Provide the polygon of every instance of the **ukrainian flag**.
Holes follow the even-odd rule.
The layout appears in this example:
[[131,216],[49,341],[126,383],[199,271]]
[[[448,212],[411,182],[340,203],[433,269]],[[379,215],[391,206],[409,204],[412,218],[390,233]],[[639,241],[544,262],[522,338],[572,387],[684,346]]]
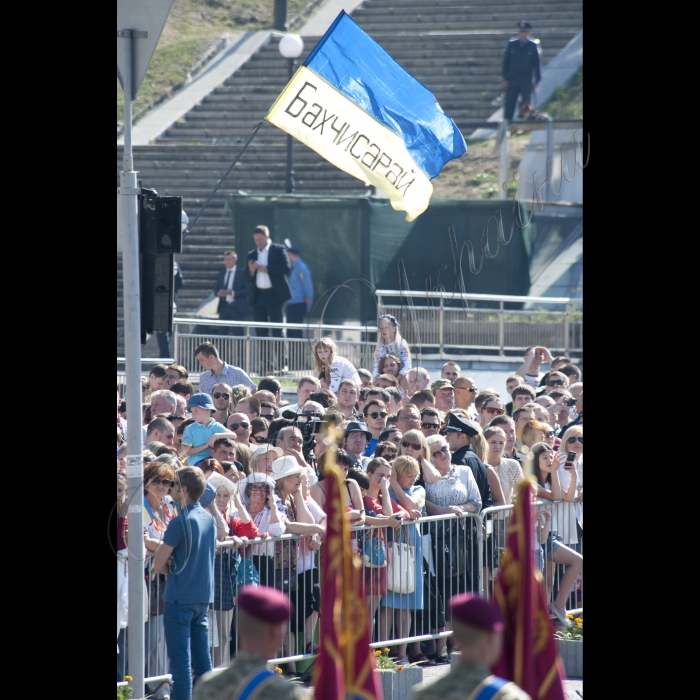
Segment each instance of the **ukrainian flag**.
[[427,209],[433,190],[431,182],[447,162],[464,154],[467,149],[464,138],[450,117],[445,114],[430,91],[400,66],[342,10],[332,25],[280,95],[265,118],[315,151],[345,172],[384,191],[388,196],[394,209],[407,212],[406,221],[412,221]]

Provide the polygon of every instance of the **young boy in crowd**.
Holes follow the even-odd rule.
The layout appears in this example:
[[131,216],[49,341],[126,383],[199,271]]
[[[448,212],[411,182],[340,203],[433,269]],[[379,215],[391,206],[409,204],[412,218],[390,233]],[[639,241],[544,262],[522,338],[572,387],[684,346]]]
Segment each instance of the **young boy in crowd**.
[[229,431],[220,423],[214,420],[212,416],[216,409],[209,394],[203,393],[197,393],[192,396],[188,403],[188,409],[191,413],[194,422],[185,429],[183,434],[179,453],[182,458],[186,457],[189,466],[196,466],[205,459],[209,458],[215,441],[225,437],[235,441],[237,439],[236,434]]

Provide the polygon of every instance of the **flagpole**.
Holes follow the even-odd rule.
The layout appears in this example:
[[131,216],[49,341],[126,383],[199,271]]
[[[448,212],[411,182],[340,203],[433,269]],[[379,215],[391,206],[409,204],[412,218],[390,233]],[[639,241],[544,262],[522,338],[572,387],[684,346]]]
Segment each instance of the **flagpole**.
[[231,165],[214,189],[191,223],[183,233],[183,239],[189,234],[197,222],[203,212],[209,204],[221,186],[233,169],[256,135],[262,126],[265,120],[263,119],[257,124],[248,140]]

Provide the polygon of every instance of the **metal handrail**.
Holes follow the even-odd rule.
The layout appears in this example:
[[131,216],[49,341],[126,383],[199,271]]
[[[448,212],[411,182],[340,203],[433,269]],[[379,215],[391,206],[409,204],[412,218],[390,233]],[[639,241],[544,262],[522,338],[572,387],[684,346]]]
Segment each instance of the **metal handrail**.
[[375,325],[367,326],[358,326],[330,324],[325,323],[301,324],[288,323],[256,322],[243,321],[223,320],[207,317],[186,318],[180,317],[175,317],[172,322],[181,325],[195,325],[193,324],[226,327],[242,327],[272,329],[285,329],[314,330],[320,328],[324,330],[353,331],[359,331],[377,333],[377,329]]
[[376,290],[375,295],[378,297],[419,297],[439,299],[454,299],[475,300],[499,302],[507,302],[526,303],[530,302],[560,304],[571,304],[582,303],[583,299],[571,299],[567,297],[543,297],[481,294],[471,293],[414,291],[396,290]]

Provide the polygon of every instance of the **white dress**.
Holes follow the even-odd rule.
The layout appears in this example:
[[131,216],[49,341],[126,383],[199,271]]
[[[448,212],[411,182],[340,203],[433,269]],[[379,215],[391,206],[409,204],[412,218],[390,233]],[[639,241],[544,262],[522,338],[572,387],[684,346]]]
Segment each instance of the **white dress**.
[[334,360],[330,365],[330,391],[336,394],[342,381],[346,379],[350,379],[360,385],[361,381],[356,369],[352,363],[344,357],[336,356]]
[[405,340],[402,339],[401,345],[397,348],[394,342],[387,344],[382,344],[375,350],[375,362],[373,372],[373,377],[379,376],[379,362],[385,355],[392,354],[399,357],[402,361],[403,365],[398,376],[406,376],[412,367],[411,358]]

